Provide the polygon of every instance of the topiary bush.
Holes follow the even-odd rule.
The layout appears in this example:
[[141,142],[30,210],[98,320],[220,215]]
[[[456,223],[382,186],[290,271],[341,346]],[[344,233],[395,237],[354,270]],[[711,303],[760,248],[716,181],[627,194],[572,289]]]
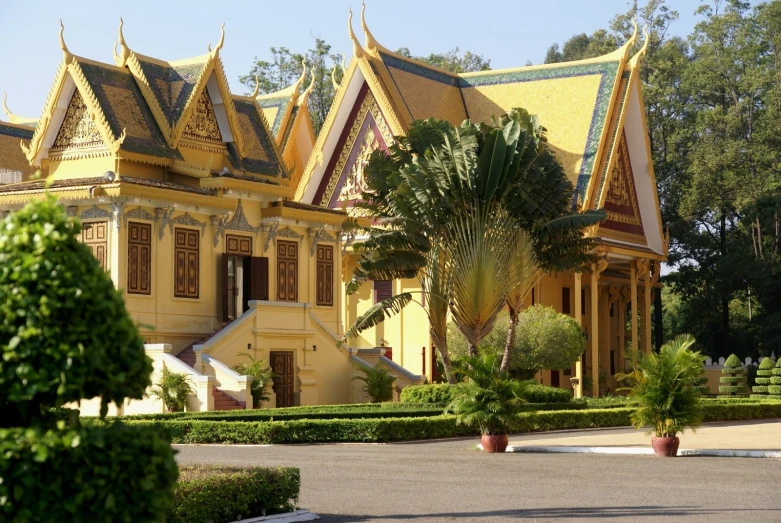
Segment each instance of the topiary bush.
[[421,403],[443,405],[452,401],[455,384],[442,383],[444,384],[430,384],[414,386],[408,386],[402,389],[399,400],[403,403]]
[[732,396],[746,392],[745,379],[745,374],[742,363],[736,355],[732,354],[727,359],[722,370],[723,376],[720,377],[720,383],[719,390],[720,394],[730,395]]
[[775,368],[772,369],[772,376],[770,380],[770,384],[768,387],[768,393],[770,398],[775,399],[781,399],[781,357],[776,364]]
[[101,416],[105,416],[109,402],[123,403],[126,398],[141,399],[150,383],[151,361],[144,353],[143,342],[124,306],[124,299],[86,246],[77,241],[82,227],[77,219],[69,219],[53,197],[47,196],[0,221],[0,402],[0,520],[11,521],[161,521],[172,499],[171,490],[178,474],[168,431],[153,427],[128,426],[121,423],[81,425],[75,412],[59,409],[66,403],[101,397]]
[[771,378],[774,365],[773,361],[770,358],[766,357],[760,363],[756,373],[755,381],[756,385],[751,388],[753,393],[751,397],[763,398],[767,396],[768,392],[768,387],[771,383]]
[[522,396],[526,401],[534,403],[570,403],[573,399],[572,392],[569,390],[537,384],[532,384],[524,391]]
[[290,512],[296,508],[300,487],[300,474],[297,468],[274,468],[256,467],[246,468],[182,467],[180,479],[174,491],[174,500],[166,518],[166,523],[180,523],[199,522],[226,523],[261,516]]

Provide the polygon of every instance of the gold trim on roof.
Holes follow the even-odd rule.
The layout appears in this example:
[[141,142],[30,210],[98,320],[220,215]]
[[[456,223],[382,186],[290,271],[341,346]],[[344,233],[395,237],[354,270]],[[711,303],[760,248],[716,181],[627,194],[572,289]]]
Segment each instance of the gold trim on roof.
[[33,118],[22,117],[11,112],[7,105],[7,93],[4,92],[3,100],[2,105],[3,105],[3,109],[7,116],[10,123],[18,125],[34,124],[38,121]]
[[120,22],[118,32],[118,42],[120,46],[120,51],[118,55],[116,49],[117,41],[112,50],[113,51],[115,64],[119,67],[124,67],[132,53],[130,49],[127,45],[124,38],[123,31],[123,19],[124,18],[120,17]]

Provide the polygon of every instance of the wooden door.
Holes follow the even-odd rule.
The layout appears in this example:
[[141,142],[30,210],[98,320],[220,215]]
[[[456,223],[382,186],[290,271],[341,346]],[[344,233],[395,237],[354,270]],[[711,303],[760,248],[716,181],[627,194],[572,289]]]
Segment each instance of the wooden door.
[[250,260],[251,273],[250,271],[250,291],[249,298],[252,300],[269,300],[269,292],[268,288],[269,280],[269,267],[268,258],[264,257],[252,257]]
[[298,242],[277,240],[277,262],[278,266],[277,275],[277,301],[297,301],[298,279]]
[[551,373],[551,386],[554,387],[560,387],[560,374],[558,370],[552,370]]
[[107,248],[108,222],[90,222],[82,224],[82,242],[89,247],[93,256],[97,259],[104,270],[108,270]]
[[276,407],[287,407],[294,406],[294,380],[293,351],[271,351],[270,356],[270,367],[275,374],[273,378],[273,390],[276,395]]

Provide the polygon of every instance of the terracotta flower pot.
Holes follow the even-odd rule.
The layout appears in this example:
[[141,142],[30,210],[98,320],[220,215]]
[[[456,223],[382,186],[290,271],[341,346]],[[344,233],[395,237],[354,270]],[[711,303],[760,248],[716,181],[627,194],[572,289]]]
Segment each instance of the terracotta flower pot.
[[652,437],[652,447],[653,447],[655,456],[660,457],[673,457],[677,456],[680,440],[678,437]]
[[488,435],[484,434],[481,438],[481,442],[485,453],[505,453],[509,439],[507,434],[503,435]]

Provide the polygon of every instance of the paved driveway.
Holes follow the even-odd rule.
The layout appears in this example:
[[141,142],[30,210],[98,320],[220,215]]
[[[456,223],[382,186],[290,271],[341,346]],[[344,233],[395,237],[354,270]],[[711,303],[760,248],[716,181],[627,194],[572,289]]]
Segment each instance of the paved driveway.
[[702,522],[781,522],[781,500],[777,492],[781,481],[781,460],[740,458],[688,458],[662,459],[644,456],[523,454],[490,455],[475,451],[476,438],[400,444],[339,444],[268,446],[178,446],[180,463],[197,464],[295,466],[301,468],[302,482],[300,505],[323,516],[323,521],[502,521],[516,518],[529,521]]

